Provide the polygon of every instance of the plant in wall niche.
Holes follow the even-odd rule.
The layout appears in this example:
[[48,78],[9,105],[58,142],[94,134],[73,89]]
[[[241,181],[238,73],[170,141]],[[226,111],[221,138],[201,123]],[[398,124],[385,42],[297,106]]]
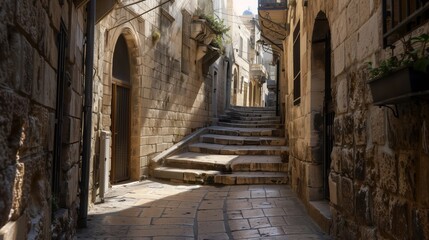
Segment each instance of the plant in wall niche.
[[415,37],[410,37],[405,40],[401,40],[403,48],[403,52],[397,56],[393,55],[389,58],[380,62],[379,67],[373,67],[372,63],[368,63],[368,68],[370,76],[368,83],[370,86],[373,99],[375,105],[379,105],[394,104],[402,102],[410,97],[429,94],[429,39],[429,35],[425,33]]

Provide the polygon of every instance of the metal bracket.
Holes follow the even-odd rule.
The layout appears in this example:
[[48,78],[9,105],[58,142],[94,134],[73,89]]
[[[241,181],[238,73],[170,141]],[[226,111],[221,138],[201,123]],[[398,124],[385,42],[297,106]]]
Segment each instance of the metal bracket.
[[379,105],[380,109],[381,107],[385,107],[391,110],[395,118],[399,118],[399,114],[397,105],[395,104],[394,103],[394,108],[390,106],[386,105]]

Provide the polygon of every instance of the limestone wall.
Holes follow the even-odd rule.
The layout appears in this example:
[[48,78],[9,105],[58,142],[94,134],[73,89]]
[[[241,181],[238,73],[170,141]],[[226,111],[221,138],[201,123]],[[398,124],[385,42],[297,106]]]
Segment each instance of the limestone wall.
[[[382,14],[381,1],[364,0],[358,1],[347,0],[343,1],[309,1],[308,7],[302,7],[301,1],[297,1],[296,10],[293,15],[301,20],[301,50],[302,98],[300,106],[292,106],[292,66],[288,67],[288,84],[289,90],[287,106],[289,137],[291,151],[290,158],[292,170],[292,186],[306,202],[323,199],[323,137],[322,124],[323,96],[319,93],[324,90],[324,72],[319,66],[324,63],[313,56],[318,55],[321,48],[312,42],[314,34],[318,30],[315,26],[316,18],[320,12],[325,12],[331,33],[331,63],[332,93],[335,113],[334,128],[334,148],[331,154],[331,171],[329,175],[329,203],[333,218],[331,234],[338,239],[429,239],[429,233],[429,174],[429,153],[427,149],[427,126],[429,110],[429,102],[424,99],[413,100],[398,105],[399,118],[395,118],[390,110],[373,106],[369,88],[366,83],[368,79],[367,62],[379,63],[380,60],[389,56],[391,50],[382,50]],[[285,55],[288,63],[292,63],[292,41],[290,35],[286,43],[288,51]],[[415,32],[429,32],[427,24]]]
[[[118,27],[112,28],[118,24],[158,5],[160,1],[148,0],[128,8],[123,8],[113,11],[96,25],[97,51],[95,57],[96,76],[94,94],[94,142],[95,146],[93,154],[94,158],[92,177],[99,176],[98,170],[99,144],[100,130],[111,131],[112,95],[112,62],[114,49],[118,37],[122,34],[126,39],[131,61],[131,110],[130,179],[137,180],[148,175],[149,160],[157,154],[172,146],[186,135],[197,129],[208,125],[210,120],[211,106],[211,88],[212,80],[203,76],[202,71],[201,61],[196,61],[197,42],[190,40],[190,69],[189,74],[182,73],[181,68],[182,44],[182,11],[186,11],[192,15],[197,7],[198,0],[177,1],[162,8],[158,8],[143,15]],[[160,32],[160,39],[155,41],[153,37],[154,32]],[[92,183],[96,184],[98,179],[94,178]],[[97,189],[93,187],[94,197]]]
[[[36,1],[24,0],[2,0],[0,6],[0,152],[0,239],[70,239],[75,230],[77,217],[80,140],[80,132],[83,84],[82,80],[83,36],[86,28],[82,9],[76,9],[72,2],[51,0]],[[58,50],[57,37],[62,19],[66,29],[68,46],[66,50],[65,69],[67,78],[64,93],[65,99],[62,128],[62,142],[58,143],[63,152],[60,160],[53,158],[57,95]],[[54,198],[51,189],[51,181],[53,161],[60,163],[60,184],[58,198]]]

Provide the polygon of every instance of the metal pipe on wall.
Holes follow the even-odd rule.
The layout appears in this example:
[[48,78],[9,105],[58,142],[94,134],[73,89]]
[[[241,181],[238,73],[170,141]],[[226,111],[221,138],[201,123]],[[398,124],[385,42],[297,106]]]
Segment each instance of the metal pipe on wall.
[[84,116],[83,137],[82,166],[80,200],[78,223],[78,227],[87,227],[88,203],[89,179],[89,175],[91,152],[91,144],[92,140],[91,136],[92,130],[92,102],[93,80],[94,45],[94,32],[95,24],[96,4],[96,0],[91,0],[87,5],[87,31],[85,69],[85,91]]

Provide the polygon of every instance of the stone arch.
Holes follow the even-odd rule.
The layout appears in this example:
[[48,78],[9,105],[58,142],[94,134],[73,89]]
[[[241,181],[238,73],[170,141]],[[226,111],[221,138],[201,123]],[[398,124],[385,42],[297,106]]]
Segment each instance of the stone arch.
[[[330,132],[328,127],[333,109],[331,91],[331,53],[332,55],[331,46],[330,29],[329,22],[325,13],[321,11],[317,15],[314,21],[313,31],[311,37],[311,53],[310,58],[311,67],[310,100],[311,122],[310,127],[311,131],[312,147],[312,162],[309,167],[309,177],[314,179],[309,181],[309,187],[313,189],[313,193],[309,193],[309,200],[314,200],[329,199],[329,191],[328,180],[330,168],[330,150],[332,150],[333,141],[326,141]],[[322,178],[322,183],[319,182]]]
[[[112,126],[112,120],[111,116],[112,112],[113,81],[113,61],[115,48],[118,41],[122,36],[125,41],[129,56],[130,72],[130,98],[129,108],[132,113],[130,116],[130,125],[129,166],[129,176],[131,180],[137,180],[141,178],[140,167],[140,127],[141,106],[140,108],[141,100],[139,99],[141,88],[141,83],[139,75],[142,71],[140,62],[143,50],[140,46],[139,36],[133,25],[131,23],[127,23],[122,26],[111,30],[106,33],[108,38],[105,48],[104,60],[105,66],[103,78],[103,83],[105,91],[103,91],[104,106],[103,107],[103,115],[110,117],[110,120],[106,125],[103,121],[103,128],[111,130]],[[110,162],[112,159],[111,155]],[[112,143],[110,143],[112,148]]]

